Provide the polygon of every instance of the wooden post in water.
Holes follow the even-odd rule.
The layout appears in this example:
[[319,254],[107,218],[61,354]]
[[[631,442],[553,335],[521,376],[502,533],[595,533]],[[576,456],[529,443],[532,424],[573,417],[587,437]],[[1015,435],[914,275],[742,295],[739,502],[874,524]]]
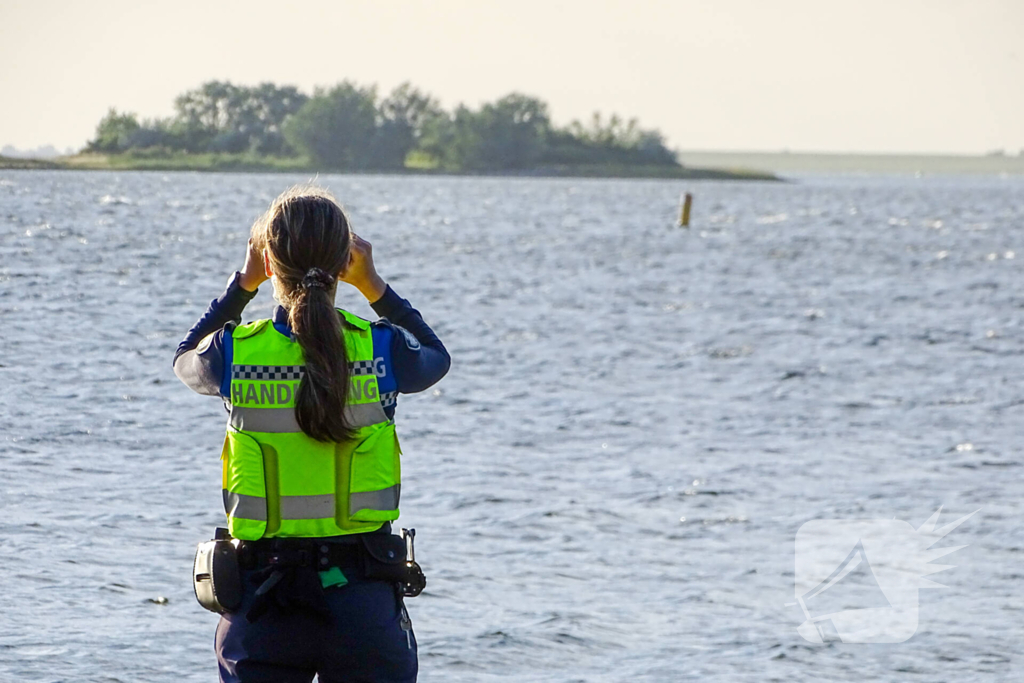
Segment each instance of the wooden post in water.
[[682,199],[681,206],[681,211],[679,221],[679,226],[688,228],[689,226],[692,201],[692,193],[687,192]]

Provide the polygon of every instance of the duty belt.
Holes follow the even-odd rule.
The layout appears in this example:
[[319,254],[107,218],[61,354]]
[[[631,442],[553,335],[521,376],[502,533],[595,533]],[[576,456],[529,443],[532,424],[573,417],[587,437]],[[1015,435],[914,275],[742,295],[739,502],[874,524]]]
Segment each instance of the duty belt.
[[244,569],[258,569],[268,567],[307,567],[322,571],[338,566],[343,567],[360,567],[364,565],[366,552],[362,543],[354,542],[340,543],[301,539],[266,539],[255,541],[243,541],[238,544],[239,566]]

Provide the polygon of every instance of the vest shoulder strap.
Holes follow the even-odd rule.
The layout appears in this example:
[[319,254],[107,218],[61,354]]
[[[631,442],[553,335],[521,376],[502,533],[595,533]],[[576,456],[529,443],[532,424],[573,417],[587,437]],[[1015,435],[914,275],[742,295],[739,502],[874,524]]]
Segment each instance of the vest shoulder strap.
[[[271,323],[271,319],[262,319],[242,325],[233,328],[232,337],[235,339],[242,339],[253,336],[267,328]],[[337,309],[338,313],[342,316],[345,322],[350,326],[365,332],[371,328],[371,322],[342,309]]]
[[338,312],[349,325],[365,332],[370,329],[371,325],[370,322],[342,309],[337,309]]
[[268,326],[272,322],[268,319],[263,319],[235,327],[232,333],[232,339],[243,339],[254,335],[260,332]]

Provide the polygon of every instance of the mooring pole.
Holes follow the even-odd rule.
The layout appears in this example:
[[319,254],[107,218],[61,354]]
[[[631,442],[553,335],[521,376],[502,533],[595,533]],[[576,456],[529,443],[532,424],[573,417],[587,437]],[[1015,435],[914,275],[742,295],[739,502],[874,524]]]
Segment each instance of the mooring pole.
[[692,193],[685,193],[681,203],[681,212],[679,220],[679,227],[689,227],[690,217],[692,202]]

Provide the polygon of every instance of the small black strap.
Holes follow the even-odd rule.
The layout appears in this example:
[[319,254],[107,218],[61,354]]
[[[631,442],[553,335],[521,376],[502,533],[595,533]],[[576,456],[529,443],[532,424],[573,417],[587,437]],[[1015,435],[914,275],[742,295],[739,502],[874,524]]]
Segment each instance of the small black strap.
[[272,572],[268,578],[258,587],[255,593],[256,596],[261,596],[267,593],[277,585],[283,577],[285,573],[279,569]]

